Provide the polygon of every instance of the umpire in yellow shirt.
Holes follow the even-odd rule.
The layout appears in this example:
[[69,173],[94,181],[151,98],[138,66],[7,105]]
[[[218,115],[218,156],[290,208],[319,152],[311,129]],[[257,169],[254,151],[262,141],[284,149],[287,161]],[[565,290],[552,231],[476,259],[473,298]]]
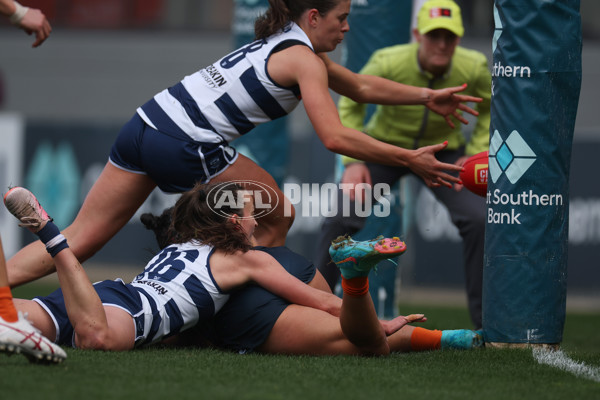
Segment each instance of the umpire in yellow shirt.
[[[363,131],[379,140],[405,148],[413,149],[448,141],[447,147],[436,155],[439,161],[461,165],[470,156],[488,149],[490,116],[491,78],[486,56],[479,52],[458,46],[464,31],[459,5],[450,0],[431,0],[424,3],[417,16],[417,28],[413,32],[416,39],[415,43],[392,46],[375,51],[360,73],[379,76],[406,84],[436,89],[467,84],[464,94],[481,97],[483,101],[477,105],[478,117],[470,138],[466,138],[457,122],[453,128],[440,116],[421,106],[377,106],[371,118],[365,123],[367,107],[342,96],[339,102],[339,114],[344,125]],[[463,240],[466,285],[469,310],[475,329],[481,329],[482,284],[485,222],[485,199],[475,195],[456,184],[453,189],[443,187],[431,188],[437,199],[446,206]],[[339,278],[339,269],[329,261],[328,244],[339,235],[356,233],[364,226],[366,218],[357,216],[353,201],[361,201],[361,193],[348,190],[345,194],[350,196],[351,204],[349,208],[351,215],[342,215],[342,201],[338,201],[339,209],[335,216],[326,218],[321,230],[316,258],[317,266],[333,289]],[[379,164],[361,162],[347,157],[342,157],[345,168],[341,183],[353,184],[366,183],[370,184],[385,183],[391,186],[403,176],[412,173],[411,169],[387,166],[383,158]]]

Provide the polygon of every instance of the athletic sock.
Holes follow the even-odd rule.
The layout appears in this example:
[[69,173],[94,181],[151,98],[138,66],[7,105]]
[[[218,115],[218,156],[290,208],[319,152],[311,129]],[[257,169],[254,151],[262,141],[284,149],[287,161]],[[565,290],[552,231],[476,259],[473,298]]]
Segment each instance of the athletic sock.
[[36,234],[45,245],[48,252],[53,257],[55,256],[62,250],[69,247],[65,237],[61,234],[59,229],[52,221],[48,221],[46,225],[39,231]]
[[6,287],[0,287],[0,316],[7,322],[14,322],[18,321],[18,314],[16,308],[15,308],[11,291],[9,287],[5,286]]
[[441,348],[442,331],[438,330],[430,330],[419,327],[415,327],[411,335],[411,349],[414,351],[435,350]]
[[344,293],[350,296],[359,297],[368,293],[369,291],[369,284],[368,277],[358,277],[347,279],[342,276],[342,280],[341,285]]

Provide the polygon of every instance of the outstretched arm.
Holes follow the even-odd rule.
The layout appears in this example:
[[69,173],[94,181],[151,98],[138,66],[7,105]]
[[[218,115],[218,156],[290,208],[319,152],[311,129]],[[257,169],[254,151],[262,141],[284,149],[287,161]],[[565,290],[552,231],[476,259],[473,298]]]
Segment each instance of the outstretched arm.
[[[350,88],[346,92],[340,90],[343,94],[351,95],[355,92],[362,92],[360,83],[355,82],[357,75],[344,68],[342,72],[350,74],[347,83],[337,79],[335,75],[330,77],[323,59],[319,57],[306,46],[294,46],[272,55],[268,65],[269,74],[279,84],[285,86],[299,85],[306,112],[318,136],[328,150],[360,160],[386,165],[408,167],[423,179],[428,186],[435,187],[442,185],[449,187],[454,183],[460,183],[459,179],[451,174],[463,169],[452,164],[438,162],[434,154],[446,147],[443,143],[414,150],[406,149],[379,141],[370,136],[359,131],[345,126],[341,123],[336,106],[329,92],[329,88],[339,89],[345,83]],[[407,86],[407,103],[424,104],[432,99],[420,88]],[[381,90],[386,91],[385,85],[381,83]],[[393,82],[380,78],[382,82]]]
[[244,284],[253,282],[276,295],[292,303],[317,309],[327,312],[335,316],[339,316],[341,308],[341,299],[330,293],[309,286],[287,272],[277,260],[265,252],[257,250],[251,250],[245,253],[239,252],[233,255],[224,255],[216,253],[211,257],[212,273],[222,290],[232,290]]
[[319,54],[321,58],[325,63],[329,80],[329,87],[338,93],[348,97],[357,102],[387,105],[423,105],[444,117],[449,125],[454,128],[454,124],[449,116],[453,116],[463,123],[468,124],[467,120],[459,114],[458,110],[470,113],[477,116],[478,112],[463,103],[468,102],[481,102],[482,98],[457,94],[466,89],[466,85],[436,90],[408,85],[393,81],[373,75],[357,74],[332,61],[324,54]]
[[[306,111],[320,139],[329,150],[361,160],[386,165],[408,167],[416,174],[422,178],[429,187],[437,187],[443,185],[451,188],[451,183],[459,183],[459,179],[449,173],[461,171],[461,167],[441,162],[436,159],[435,153],[445,148],[446,144],[424,147],[414,150],[406,149],[379,141],[368,135],[342,125],[334,103],[328,92],[328,78],[327,73],[322,64],[305,62],[303,69],[299,73],[299,81]],[[408,87],[410,93],[415,94],[414,99],[419,97],[413,87]]]
[[335,316],[339,316],[341,308],[341,299],[334,295],[312,287],[304,283],[297,278],[288,273],[271,255],[261,251],[248,251],[246,258],[250,263],[249,267],[251,272],[250,278],[257,284],[292,303],[323,310]]

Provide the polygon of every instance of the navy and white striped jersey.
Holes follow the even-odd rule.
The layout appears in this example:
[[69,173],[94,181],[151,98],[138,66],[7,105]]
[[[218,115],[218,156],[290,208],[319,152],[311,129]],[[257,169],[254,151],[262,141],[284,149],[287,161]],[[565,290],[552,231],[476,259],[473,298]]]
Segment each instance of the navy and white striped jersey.
[[[213,317],[228,300],[229,295],[222,292],[213,278],[210,267],[209,259],[214,250],[211,246],[189,243],[171,245],[165,248],[148,263],[144,271],[135,278],[130,285],[140,294],[143,307],[143,335],[139,329],[136,339],[136,345],[153,343],[191,327],[199,322]],[[133,317],[138,320],[138,316]]]
[[211,143],[229,142],[246,133],[258,125],[286,115],[296,107],[300,100],[299,87],[282,87],[275,83],[267,73],[267,61],[273,52],[293,44],[303,44],[314,50],[309,39],[299,26],[291,22],[284,30],[263,40],[258,40],[238,49],[210,65],[186,77],[179,83],[159,93],[137,110],[142,119],[150,126],[165,134],[182,138],[188,137],[198,142]]

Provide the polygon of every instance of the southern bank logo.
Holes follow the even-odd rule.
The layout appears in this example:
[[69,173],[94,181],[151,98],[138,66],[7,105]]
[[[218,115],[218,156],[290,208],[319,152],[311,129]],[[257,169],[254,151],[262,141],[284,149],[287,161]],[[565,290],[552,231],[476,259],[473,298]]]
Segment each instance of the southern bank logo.
[[515,184],[531,166],[536,160],[536,155],[516,130],[512,131],[506,140],[503,140],[498,131],[495,130],[490,141],[489,160],[489,172],[492,180],[495,184],[503,172],[511,183]]

